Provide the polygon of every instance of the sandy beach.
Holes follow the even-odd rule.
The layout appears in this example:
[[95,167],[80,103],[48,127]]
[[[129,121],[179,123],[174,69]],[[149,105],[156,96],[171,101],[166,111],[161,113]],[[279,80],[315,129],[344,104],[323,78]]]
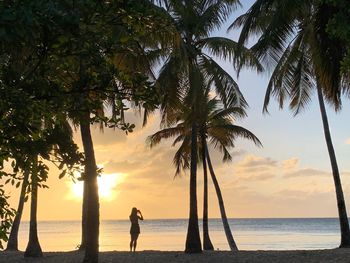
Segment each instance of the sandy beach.
[[[200,262],[224,262],[247,263],[252,262],[271,263],[275,262],[282,263],[315,263],[338,262],[342,262],[346,263],[350,262],[350,249],[332,249],[328,250],[306,250],[284,251],[241,251],[234,253],[227,251],[220,251],[204,252],[201,254],[188,254],[178,251],[164,252],[166,251],[141,251],[133,253],[122,251],[100,252],[100,263],[124,262],[127,263],[131,262],[146,263],[166,263],[176,262],[185,263],[189,262],[193,263]],[[48,252],[44,253],[44,257],[39,259],[23,257],[23,252],[0,252],[0,263],[8,263],[35,262],[52,263],[77,263],[82,261],[83,253],[76,251],[70,252]]]

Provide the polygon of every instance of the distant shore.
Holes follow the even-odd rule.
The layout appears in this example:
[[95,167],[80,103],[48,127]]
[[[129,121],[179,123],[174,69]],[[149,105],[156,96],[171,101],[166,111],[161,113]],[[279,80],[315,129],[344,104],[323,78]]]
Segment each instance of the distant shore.
[[[120,262],[123,263],[135,262],[140,263],[171,263],[173,262],[188,263],[230,262],[241,263],[259,262],[264,263],[325,263],[331,262],[344,263],[350,263],[350,249],[329,249],[325,250],[302,250],[280,251],[241,251],[234,253],[227,251],[207,251],[200,254],[188,254],[178,251],[141,251],[134,253],[119,251],[101,252],[99,262],[104,263]],[[0,251],[0,263],[21,263],[25,262],[56,263],[77,263],[82,262],[84,253],[79,251],[65,252],[45,252],[43,258],[34,259],[32,258],[23,258],[23,252],[12,252]]]

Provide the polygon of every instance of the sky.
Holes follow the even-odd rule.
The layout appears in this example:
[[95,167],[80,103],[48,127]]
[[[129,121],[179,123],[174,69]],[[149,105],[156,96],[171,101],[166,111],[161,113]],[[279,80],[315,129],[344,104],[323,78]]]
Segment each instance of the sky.
[[[214,168],[223,194],[227,216],[234,218],[308,217],[337,217],[336,202],[329,158],[324,138],[322,124],[316,96],[312,97],[312,102],[306,110],[296,117],[287,108],[281,111],[274,101],[270,104],[269,114],[262,114],[263,99],[269,75],[245,70],[240,75],[238,82],[243,93],[249,104],[248,117],[236,123],[253,132],[262,141],[263,147],[258,149],[252,142],[237,139],[235,148],[231,149],[234,160],[230,163],[223,163],[221,154],[210,147]],[[129,122],[137,124],[135,131],[127,135],[118,130],[106,129],[102,133],[98,127],[93,127],[92,131],[97,163],[104,169],[99,181],[100,188],[100,211],[101,219],[127,219],[132,207],[138,207],[142,211],[145,219],[158,218],[187,218],[189,211],[189,172],[174,178],[175,169],[171,161],[177,148],[171,147],[171,140],[151,149],[146,142],[148,136],[159,130],[159,118],[157,114],[151,116],[148,125],[142,129],[140,115],[130,111],[127,116]],[[38,210],[38,220],[79,220],[81,216],[81,184],[75,184],[68,178],[58,179],[59,170],[52,168],[47,184],[50,189],[39,189]],[[332,137],[340,171],[348,210],[350,209],[350,122],[346,120],[350,113],[350,102],[344,99],[342,111],[335,113],[331,108],[327,108]],[[220,215],[216,194],[211,181],[209,181],[209,217],[217,219]],[[202,216],[202,170],[198,169],[198,214]],[[7,187],[7,191],[11,195],[10,202],[13,207],[17,207],[19,189]],[[238,32],[226,33],[227,23],[223,29],[213,34],[237,39]],[[246,10],[253,1],[244,1],[244,7],[233,14],[231,21],[239,14]],[[234,70],[229,63],[220,61],[221,65],[235,77]],[[24,219],[29,220],[29,202],[25,204]],[[80,132],[75,132],[74,138],[81,149]]]

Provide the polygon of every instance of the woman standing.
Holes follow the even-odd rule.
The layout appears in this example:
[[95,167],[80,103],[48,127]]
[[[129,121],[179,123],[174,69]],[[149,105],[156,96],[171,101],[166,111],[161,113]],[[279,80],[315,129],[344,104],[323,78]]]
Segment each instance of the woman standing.
[[130,247],[130,251],[132,251],[132,247],[134,252],[135,252],[137,243],[137,240],[140,233],[140,229],[139,225],[138,220],[143,220],[142,212],[135,207],[133,207],[131,213],[129,217],[131,222],[130,234],[131,236]]

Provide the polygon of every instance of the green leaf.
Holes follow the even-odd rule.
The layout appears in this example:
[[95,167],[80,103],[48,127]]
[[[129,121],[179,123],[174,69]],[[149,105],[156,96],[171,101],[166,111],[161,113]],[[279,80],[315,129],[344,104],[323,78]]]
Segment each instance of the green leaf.
[[59,179],[62,179],[66,174],[66,170],[63,170],[59,175]]

